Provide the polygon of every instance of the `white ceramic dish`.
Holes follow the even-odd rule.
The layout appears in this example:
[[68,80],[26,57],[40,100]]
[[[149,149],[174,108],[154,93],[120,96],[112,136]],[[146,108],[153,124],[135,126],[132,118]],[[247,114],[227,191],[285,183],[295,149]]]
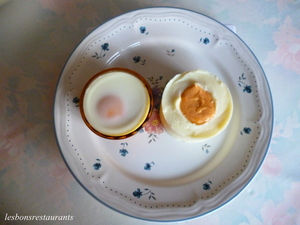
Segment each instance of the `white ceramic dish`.
[[[102,25],[86,37],[72,53],[63,70],[58,83],[55,99],[54,112],[56,136],[64,159],[70,170],[80,184],[93,196],[104,204],[119,212],[136,218],[153,221],[176,221],[198,217],[219,208],[232,199],[244,189],[257,172],[266,154],[271,137],[273,121],[273,112],[271,94],[264,72],[254,55],[241,39],[225,26],[214,20],[198,13],[181,9],[161,7],[137,10],[117,17]],[[188,70],[201,69],[209,71],[220,77],[230,90],[233,98],[234,110],[232,119],[228,127],[216,137],[200,143],[185,143],[173,138],[165,132],[159,123],[157,112],[160,98],[157,98],[156,107],[148,124],[137,134],[127,139],[119,140],[108,140],[97,136],[87,128],[81,118],[78,105],[80,94],[84,85],[93,75],[102,70],[110,67],[125,67],[138,72],[148,80],[153,89],[154,96],[159,97],[167,81],[174,75]]]

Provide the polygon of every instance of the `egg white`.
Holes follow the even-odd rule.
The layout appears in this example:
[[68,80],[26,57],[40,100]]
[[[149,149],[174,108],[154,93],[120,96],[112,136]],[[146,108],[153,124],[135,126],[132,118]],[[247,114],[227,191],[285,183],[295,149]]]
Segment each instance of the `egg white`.
[[[176,75],[169,81],[165,88],[163,93],[160,111],[160,118],[163,125],[169,134],[176,138],[189,142],[203,141],[216,135],[226,128],[232,116],[233,108],[233,101],[229,90],[225,84],[217,77],[208,71],[200,70],[191,71]],[[183,114],[180,109],[181,95],[184,90],[193,84],[197,84],[203,89],[211,94],[216,106],[216,112],[213,118],[204,124],[198,125],[189,121]]]

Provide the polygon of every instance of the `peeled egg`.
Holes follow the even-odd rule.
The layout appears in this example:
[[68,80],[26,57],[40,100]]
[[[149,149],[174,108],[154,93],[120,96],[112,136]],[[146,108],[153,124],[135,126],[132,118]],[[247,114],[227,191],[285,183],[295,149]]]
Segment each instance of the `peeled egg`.
[[187,142],[191,142],[202,141],[212,137],[218,134],[227,127],[231,119],[233,110],[233,103],[230,91],[226,85],[217,77],[208,71],[200,70],[193,70],[174,76],[167,84],[164,90],[161,103],[160,112],[160,118],[163,125],[167,132],[174,137]]
[[153,98],[151,88],[143,77],[131,70],[120,68],[114,68],[105,70],[95,75],[85,86],[81,95],[81,102],[80,109],[82,117],[87,126],[95,133],[105,138],[116,139],[124,138],[133,134],[139,129],[150,116],[153,108]]

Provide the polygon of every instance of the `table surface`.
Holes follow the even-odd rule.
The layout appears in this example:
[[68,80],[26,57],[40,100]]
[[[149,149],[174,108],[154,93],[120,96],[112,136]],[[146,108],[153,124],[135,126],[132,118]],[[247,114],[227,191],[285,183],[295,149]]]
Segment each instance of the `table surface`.
[[[280,224],[289,225],[300,224],[300,106],[300,22],[300,2],[295,0],[235,0],[225,1],[221,0],[203,1],[192,0],[188,1],[172,0],[113,0],[109,1],[93,0],[31,0],[23,1],[11,0],[0,7],[0,108],[1,112],[0,121],[0,224],[15,224],[14,217],[29,215],[64,215],[73,217],[68,221],[48,221],[47,224],[155,224],[152,222],[142,221],[121,214],[101,204],[86,192],[75,180],[65,165],[56,142],[53,124],[53,103],[56,85],[62,69],[71,52],[89,32],[115,16],[137,9],[154,6],[169,6],[190,9],[211,17],[225,24],[233,24],[238,34],[252,50],[260,62],[266,74],[272,92],[274,107],[274,129],[269,150],[261,169],[249,185],[233,200],[221,208],[205,216],[187,221],[177,222],[173,224]],[[17,224],[44,224],[39,221],[23,222]]]

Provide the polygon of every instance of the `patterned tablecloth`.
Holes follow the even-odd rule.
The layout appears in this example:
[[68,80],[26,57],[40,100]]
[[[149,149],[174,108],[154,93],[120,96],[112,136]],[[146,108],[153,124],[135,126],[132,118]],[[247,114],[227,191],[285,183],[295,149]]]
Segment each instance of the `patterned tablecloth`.
[[[101,204],[92,197],[77,183],[64,163],[55,139],[53,123],[53,103],[56,85],[61,71],[68,57],[76,46],[91,30],[118,15],[137,9],[153,6],[171,6],[194,10],[209,16],[225,24],[234,24],[238,34],[252,50],[260,62],[265,72],[271,88],[274,104],[274,130],[269,151],[263,164],[257,175],[241,194],[223,207],[205,216],[188,221],[177,222],[173,224],[244,224],[281,224],[288,225],[300,224],[300,93],[300,2],[295,0],[232,0],[228,1],[218,0],[206,1],[188,0],[109,0],[12,0],[1,6],[0,11],[0,127],[0,224],[129,224],[153,224],[153,222],[142,221],[121,214]],[[25,215],[40,216],[50,220],[49,216],[66,216],[70,220],[57,221],[18,221]]]

